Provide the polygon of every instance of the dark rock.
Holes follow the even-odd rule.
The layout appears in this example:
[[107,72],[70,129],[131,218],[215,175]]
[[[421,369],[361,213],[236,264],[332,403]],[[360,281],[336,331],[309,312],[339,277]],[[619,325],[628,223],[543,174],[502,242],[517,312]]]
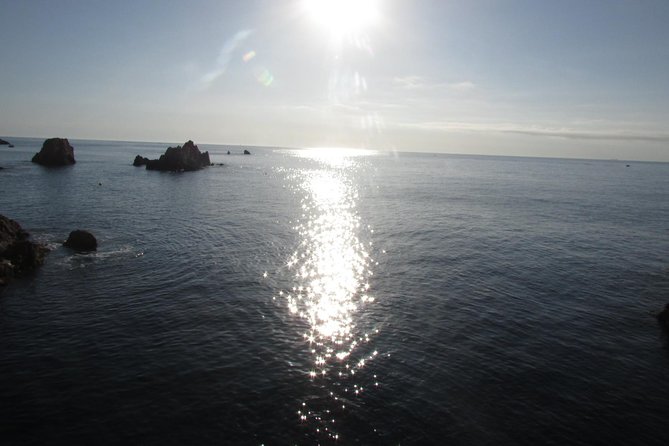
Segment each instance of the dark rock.
[[191,171],[198,170],[211,164],[208,152],[202,153],[194,143],[189,140],[182,146],[170,147],[166,150],[165,154],[161,155],[159,159],[148,160],[146,164],[146,170],[172,171],[176,172],[185,171]]
[[32,271],[43,263],[48,250],[45,246],[28,240],[29,234],[16,222],[0,214],[0,285],[4,285],[13,277],[20,276]]
[[10,145],[10,143],[8,141],[1,139],[0,140],[0,145]]
[[133,165],[134,166],[139,166],[148,165],[146,164],[150,161],[149,160],[148,158],[137,155],[134,160]]
[[43,144],[42,149],[32,158],[32,162],[47,166],[61,166],[74,164],[76,162],[74,156],[74,150],[66,138],[53,138],[45,140]]
[[68,247],[77,251],[95,251],[97,248],[97,241],[95,237],[90,232],[83,230],[75,230],[70,233],[68,239],[62,244],[67,247]]
[[658,321],[663,330],[669,335],[669,304],[667,304],[664,309],[657,316]]
[[14,145],[13,144],[9,144],[8,147],[10,148],[14,148]]
[[250,155],[251,153],[247,150],[245,149],[243,152],[244,155]]
[[230,155],[231,154],[229,150],[227,151],[227,155]]
[[29,234],[24,230],[21,227],[17,222],[2,215],[0,215],[0,253],[4,251],[9,245],[18,240],[24,240],[28,238]]
[[19,240],[9,246],[4,255],[9,259],[14,266],[15,273],[19,275],[23,274],[35,269],[37,266],[41,265],[48,250],[45,246],[34,243],[28,240]]

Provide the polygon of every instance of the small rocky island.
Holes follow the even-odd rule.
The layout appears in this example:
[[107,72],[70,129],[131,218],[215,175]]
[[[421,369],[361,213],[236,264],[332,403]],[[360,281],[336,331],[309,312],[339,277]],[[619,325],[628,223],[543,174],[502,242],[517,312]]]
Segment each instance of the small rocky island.
[[45,246],[28,240],[29,235],[17,222],[0,214],[0,286],[6,285],[11,278],[21,276],[34,270],[43,263],[48,250]]
[[0,140],[0,145],[11,145],[8,141],[1,139]]
[[210,166],[211,164],[208,152],[202,153],[192,140],[188,140],[183,146],[169,147],[163,155],[158,159],[151,160],[147,158],[137,155],[133,163],[134,166],[140,166],[145,165],[147,170],[153,170],[177,172],[198,170],[204,167]]
[[148,158],[137,155],[134,160],[133,162],[133,166],[137,166],[136,167],[145,165],[150,161]]
[[51,167],[71,165],[76,163],[74,156],[74,150],[67,138],[51,138],[44,141],[42,148],[39,153],[35,154],[31,162]]
[[80,252],[93,251],[97,251],[97,241],[93,234],[87,231],[83,230],[73,230],[69,235],[67,240],[63,244],[64,246]]

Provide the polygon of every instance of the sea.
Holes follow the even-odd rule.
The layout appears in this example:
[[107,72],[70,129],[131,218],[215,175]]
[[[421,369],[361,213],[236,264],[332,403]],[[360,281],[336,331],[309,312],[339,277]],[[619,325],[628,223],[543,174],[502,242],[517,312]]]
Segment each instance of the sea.
[[[181,141],[161,143],[71,140],[77,162],[71,167],[47,168],[29,162],[44,139],[11,138],[14,148],[0,145],[0,213],[19,222],[38,241],[51,248],[44,265],[31,276],[15,280],[0,291],[0,445],[17,445],[655,445],[669,445],[669,349],[655,316],[669,301],[669,163],[477,156],[342,149],[296,149],[198,144],[218,164],[192,173],[155,172],[131,165],[136,154],[154,158]],[[99,240],[97,253],[76,253],[61,245],[71,230],[89,229]]]

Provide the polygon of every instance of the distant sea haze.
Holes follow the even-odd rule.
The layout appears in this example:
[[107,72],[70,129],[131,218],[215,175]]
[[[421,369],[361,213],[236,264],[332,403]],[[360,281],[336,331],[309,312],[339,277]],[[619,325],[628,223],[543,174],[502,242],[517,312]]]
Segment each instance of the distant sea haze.
[[[654,315],[669,301],[669,164],[655,163],[435,155],[431,154],[250,148],[252,155],[242,156],[243,147],[197,144],[217,165],[194,172],[155,172],[131,165],[136,154],[156,159],[169,144],[71,140],[77,164],[62,168],[46,168],[29,162],[44,140],[14,137],[14,147],[0,146],[0,213],[18,221],[35,239],[51,247],[45,263],[34,275],[14,281],[0,292],[0,444],[184,444],[621,445],[669,445],[669,354]],[[70,230],[88,229],[99,239],[96,253],[78,254],[60,245]]]

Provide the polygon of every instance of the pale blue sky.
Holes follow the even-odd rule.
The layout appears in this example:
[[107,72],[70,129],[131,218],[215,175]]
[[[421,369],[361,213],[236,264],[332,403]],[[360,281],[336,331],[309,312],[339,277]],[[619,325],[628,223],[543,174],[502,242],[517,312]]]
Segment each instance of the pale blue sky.
[[190,1],[0,0],[0,135],[160,141],[305,147],[336,146],[478,154],[669,160],[669,3],[665,0],[553,1],[521,0],[376,0],[375,20],[335,37],[330,26],[307,12],[302,0]]

